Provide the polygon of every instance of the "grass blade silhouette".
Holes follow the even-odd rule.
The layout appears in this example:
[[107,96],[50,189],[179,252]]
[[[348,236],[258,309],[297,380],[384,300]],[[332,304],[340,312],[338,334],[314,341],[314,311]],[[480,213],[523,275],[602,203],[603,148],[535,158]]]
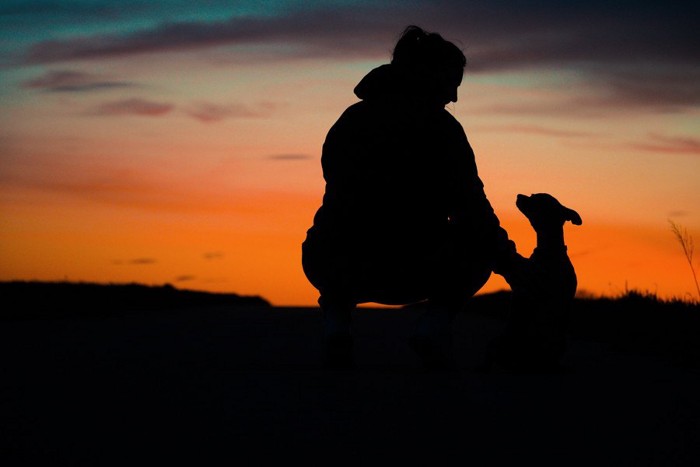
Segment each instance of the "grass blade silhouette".
[[674,235],[681,245],[685,256],[691,269],[697,292],[699,302],[700,300],[700,287],[693,263],[694,245],[693,238],[688,233],[686,229],[681,227],[670,219],[669,221]]

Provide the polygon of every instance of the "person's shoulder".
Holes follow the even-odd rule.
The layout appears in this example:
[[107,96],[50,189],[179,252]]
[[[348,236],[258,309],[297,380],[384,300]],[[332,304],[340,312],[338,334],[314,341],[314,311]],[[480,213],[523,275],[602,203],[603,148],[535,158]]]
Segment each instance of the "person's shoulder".
[[462,125],[456,117],[446,109],[441,109],[439,113],[439,117],[441,120],[441,124],[445,126],[451,130],[460,133],[464,133],[464,129]]
[[339,116],[338,121],[341,122],[349,120],[355,120],[362,117],[363,115],[367,113],[366,105],[363,100],[355,103],[348,106]]
[[461,126],[460,122],[457,119],[452,113],[445,108],[443,108],[439,110],[439,112],[440,118],[452,125],[456,125]]
[[356,128],[364,125],[369,124],[376,112],[371,107],[371,105],[364,101],[359,101],[347,107],[340,115],[334,126],[343,128],[347,127]]
[[330,128],[328,132],[327,139],[343,138],[349,134],[356,133],[366,126],[368,112],[366,110],[366,106],[362,100],[348,106],[340,115]]
[[351,115],[349,116],[361,115],[370,111],[371,106],[367,101],[361,100],[353,104],[349,105],[343,113],[343,115]]

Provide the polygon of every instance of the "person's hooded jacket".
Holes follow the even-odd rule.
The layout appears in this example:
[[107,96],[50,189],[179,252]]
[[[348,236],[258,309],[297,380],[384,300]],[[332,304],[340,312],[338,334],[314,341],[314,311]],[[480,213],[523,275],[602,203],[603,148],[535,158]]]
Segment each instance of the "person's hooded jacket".
[[486,196],[483,184],[478,174],[474,154],[461,125],[445,108],[430,102],[421,92],[423,85],[393,65],[383,65],[373,70],[362,79],[354,91],[360,101],[348,108],[330,129],[323,145],[321,163],[326,184],[322,205],[317,211],[304,243],[305,269],[310,279],[341,271],[344,276],[380,269],[390,274],[392,268],[423,267],[437,256],[453,248],[448,243],[455,241],[474,254],[494,264],[506,252],[513,252],[514,248]]

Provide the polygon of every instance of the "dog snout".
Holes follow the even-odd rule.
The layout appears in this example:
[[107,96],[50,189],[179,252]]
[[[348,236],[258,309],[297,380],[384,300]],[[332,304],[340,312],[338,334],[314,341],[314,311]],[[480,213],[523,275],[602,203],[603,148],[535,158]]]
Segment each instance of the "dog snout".
[[516,206],[520,207],[529,200],[529,196],[522,194],[518,194],[516,198]]

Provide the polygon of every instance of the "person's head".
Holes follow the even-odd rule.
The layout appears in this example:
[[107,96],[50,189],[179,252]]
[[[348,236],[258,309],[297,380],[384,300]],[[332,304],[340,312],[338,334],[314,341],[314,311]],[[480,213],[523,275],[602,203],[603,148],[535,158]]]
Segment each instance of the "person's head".
[[415,81],[424,86],[423,91],[444,106],[448,103],[457,101],[457,89],[461,83],[466,62],[466,58],[462,51],[454,44],[444,39],[440,34],[428,32],[417,26],[411,25],[404,30],[394,48],[391,63],[413,77]]

